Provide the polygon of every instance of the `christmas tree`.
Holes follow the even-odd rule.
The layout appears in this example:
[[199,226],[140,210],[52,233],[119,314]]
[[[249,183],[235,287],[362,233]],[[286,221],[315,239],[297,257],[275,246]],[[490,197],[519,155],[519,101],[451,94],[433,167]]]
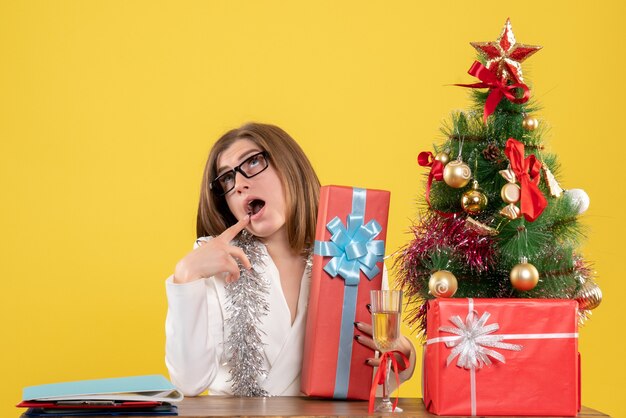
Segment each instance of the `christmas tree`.
[[401,252],[396,262],[396,270],[403,288],[414,308],[409,314],[409,321],[421,331],[425,329],[426,301],[436,297],[511,298],[563,298],[579,300],[581,324],[600,302],[602,296],[589,263],[584,260],[578,249],[585,234],[578,217],[588,209],[589,199],[581,189],[563,190],[557,181],[559,166],[556,156],[546,151],[544,144],[545,126],[532,115],[539,107],[530,98],[531,92],[523,77],[521,63],[542,47],[517,43],[508,19],[499,38],[493,42],[472,42],[481,58],[470,67],[469,74],[479,79],[477,83],[457,85],[471,89],[474,108],[465,112],[454,112],[441,130],[446,140],[431,152],[421,152],[418,157],[419,164],[428,169],[423,210],[412,228],[413,239]]

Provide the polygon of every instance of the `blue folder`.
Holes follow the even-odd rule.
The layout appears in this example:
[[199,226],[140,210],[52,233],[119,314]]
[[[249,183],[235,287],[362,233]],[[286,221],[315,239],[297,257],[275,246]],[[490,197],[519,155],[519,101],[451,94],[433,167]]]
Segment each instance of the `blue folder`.
[[29,401],[91,400],[139,401],[176,402],[183,400],[183,396],[163,375],[148,375],[142,376],[76,381],[26,387],[23,391],[23,401]]

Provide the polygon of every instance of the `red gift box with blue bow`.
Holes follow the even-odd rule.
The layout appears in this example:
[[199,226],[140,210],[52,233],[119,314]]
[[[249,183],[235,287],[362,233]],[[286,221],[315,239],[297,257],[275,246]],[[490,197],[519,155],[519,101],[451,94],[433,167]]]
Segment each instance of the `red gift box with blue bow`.
[[374,356],[373,351],[354,341],[355,331],[354,322],[371,323],[371,316],[366,307],[370,300],[370,290],[381,289],[390,192],[386,191],[339,186],[325,186],[321,188],[311,280],[301,382],[301,389],[306,395],[339,399],[368,399],[373,377],[373,368],[365,364],[366,359]]

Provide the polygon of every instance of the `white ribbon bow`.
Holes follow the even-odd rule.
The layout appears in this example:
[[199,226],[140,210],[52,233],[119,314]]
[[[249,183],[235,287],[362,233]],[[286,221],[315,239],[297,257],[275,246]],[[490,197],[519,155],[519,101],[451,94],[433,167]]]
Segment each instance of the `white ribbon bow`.
[[479,320],[475,311],[470,311],[468,314],[464,323],[460,316],[456,315],[449,319],[457,327],[443,326],[438,329],[441,331],[459,335],[451,340],[447,340],[445,343],[448,348],[454,347],[447,359],[447,367],[451,364],[457,355],[459,356],[456,365],[462,368],[473,370],[477,368],[481,368],[485,365],[493,364],[489,357],[499,361],[505,364],[505,357],[500,353],[486,347],[517,351],[522,349],[522,345],[500,342],[505,338],[500,335],[490,335],[499,329],[499,323],[485,325],[491,314],[485,311]]

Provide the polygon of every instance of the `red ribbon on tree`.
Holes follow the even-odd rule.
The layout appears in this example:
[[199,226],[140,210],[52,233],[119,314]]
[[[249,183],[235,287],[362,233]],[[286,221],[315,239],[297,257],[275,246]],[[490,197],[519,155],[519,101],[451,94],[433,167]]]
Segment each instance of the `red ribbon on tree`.
[[[496,74],[479,62],[475,61],[468,72],[472,76],[476,77],[482,81],[481,83],[465,84],[454,84],[457,86],[472,88],[489,88],[490,92],[486,100],[484,108],[483,121],[485,124],[487,119],[495,110],[500,101],[505,97],[511,102],[519,104],[527,102],[530,97],[530,90],[524,83],[516,83],[510,85],[506,84],[506,80],[500,80]],[[524,92],[522,97],[517,98],[514,91],[520,87]]]
[[[396,354],[403,360],[403,365],[402,370],[406,369],[409,365],[409,359],[404,354],[399,351],[387,351],[382,354],[376,375],[375,375],[370,393],[368,412],[369,414],[373,414],[376,395],[377,386],[384,383],[386,378],[388,363],[391,362],[391,368],[395,374],[396,382],[396,387],[400,386],[399,372],[400,368]],[[396,409],[398,401],[398,393],[396,393],[396,397],[393,404],[393,410]]]
[[417,160],[419,165],[426,167],[431,167],[426,188],[426,200],[430,207],[430,192],[433,178],[438,181],[443,180],[443,174],[444,166],[442,162],[435,159],[433,153],[425,151],[419,154]]
[[[419,154],[417,159],[419,166],[431,167],[431,170],[429,174],[425,193],[425,197],[429,207],[433,208],[430,201],[430,195],[431,187],[433,179],[439,181],[443,180],[444,164],[440,161],[435,159],[433,153],[425,151]],[[447,213],[435,210],[438,214],[442,216],[447,218],[454,217],[457,213]]]
[[540,179],[541,163],[533,154],[525,158],[525,149],[524,144],[512,138],[508,138],[504,153],[509,159],[511,168],[515,174],[517,179],[520,183],[521,194],[520,201],[520,209],[526,220],[533,222],[539,217],[547,205],[547,201],[538,187]]

